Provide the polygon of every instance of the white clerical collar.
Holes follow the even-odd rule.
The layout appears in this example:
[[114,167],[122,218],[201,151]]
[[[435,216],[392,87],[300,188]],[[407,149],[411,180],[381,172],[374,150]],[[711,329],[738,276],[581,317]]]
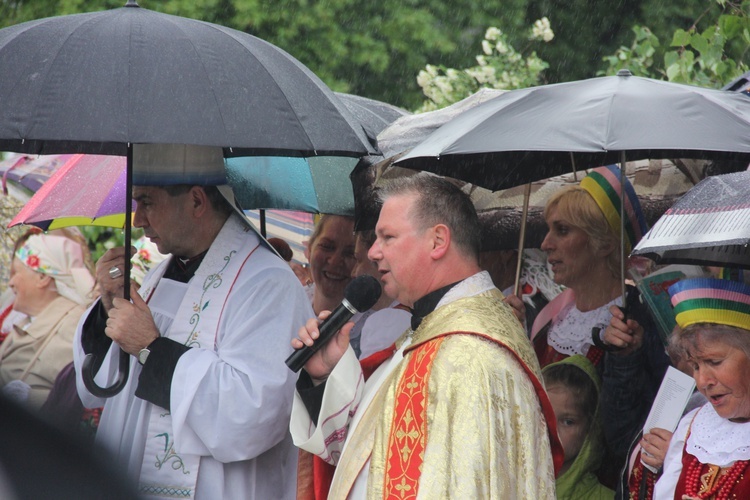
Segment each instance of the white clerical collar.
[[495,288],[493,281],[487,271],[481,271],[461,281],[448,291],[439,302],[436,309],[460,299],[477,295]]

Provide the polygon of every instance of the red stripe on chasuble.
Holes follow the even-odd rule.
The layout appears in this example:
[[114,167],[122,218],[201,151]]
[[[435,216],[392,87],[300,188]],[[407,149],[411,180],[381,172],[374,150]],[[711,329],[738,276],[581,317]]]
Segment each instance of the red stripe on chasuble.
[[396,392],[396,399],[394,403],[394,418],[388,442],[384,480],[384,498],[416,498],[427,439],[426,430],[426,419],[428,384],[432,362],[444,338],[439,338],[423,344],[414,349]]

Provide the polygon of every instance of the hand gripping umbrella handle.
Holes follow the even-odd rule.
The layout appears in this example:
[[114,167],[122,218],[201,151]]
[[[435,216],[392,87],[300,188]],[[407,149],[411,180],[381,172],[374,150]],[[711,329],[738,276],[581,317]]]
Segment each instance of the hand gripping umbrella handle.
[[[120,350],[118,378],[113,386],[106,388],[99,387],[94,380],[94,371],[98,361],[94,354],[86,354],[82,366],[82,378],[85,386],[90,393],[98,397],[113,397],[123,389],[129,377],[130,355],[124,351]],[[128,143],[126,159],[126,194],[124,236],[124,248],[129,249],[131,245],[132,229],[130,217],[132,206],[132,184],[133,162],[133,150],[132,143]],[[123,271],[124,275],[123,279],[126,284],[130,283],[130,266],[126,256]],[[123,295],[125,300],[130,300],[130,286],[124,286]]]
[[94,374],[95,367],[98,363],[95,354],[87,354],[84,359],[82,366],[82,378],[85,386],[89,392],[95,396],[108,398],[116,395],[122,390],[127,382],[129,375],[130,356],[124,351],[120,350],[118,378],[113,386],[104,388],[98,386],[94,380]]

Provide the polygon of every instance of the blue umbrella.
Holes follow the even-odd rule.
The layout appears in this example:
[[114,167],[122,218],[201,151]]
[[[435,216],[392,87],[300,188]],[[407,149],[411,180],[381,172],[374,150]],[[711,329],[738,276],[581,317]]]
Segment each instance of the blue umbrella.
[[[354,215],[354,196],[350,178],[350,174],[358,162],[357,158],[333,156],[284,157],[255,156],[227,158],[227,176],[240,204],[245,209],[278,209],[342,215]],[[402,109],[380,101],[349,94],[335,93],[372,140],[386,127],[397,119],[410,113]],[[263,232],[263,219],[261,213],[261,231]]]
[[321,156],[308,158],[284,157],[246,157],[230,158],[226,160],[228,179],[241,206],[245,209],[278,209],[304,211],[310,213],[324,213],[342,215],[354,215],[354,197],[349,175],[359,160],[355,158]]

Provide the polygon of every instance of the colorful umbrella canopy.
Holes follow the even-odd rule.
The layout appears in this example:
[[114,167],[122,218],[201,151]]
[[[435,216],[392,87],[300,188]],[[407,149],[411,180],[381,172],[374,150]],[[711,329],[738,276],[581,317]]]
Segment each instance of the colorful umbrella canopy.
[[352,215],[354,210],[354,198],[349,175],[359,160],[352,158],[322,156],[307,158],[281,157],[244,157],[227,159],[227,176],[241,206],[246,209],[279,209],[303,211],[310,213],[323,213],[343,215]]
[[2,179],[3,193],[7,196],[13,188],[17,188],[20,195],[19,199],[25,201],[39,189],[45,181],[74,155],[48,155],[44,156],[28,155],[12,155],[0,162],[0,175]]
[[[319,156],[303,158],[278,156],[274,157],[252,156],[227,158],[227,176],[241,206],[246,209],[281,209],[326,214],[353,215],[355,202],[352,186],[349,177],[359,159],[349,157]],[[387,103],[350,94],[336,93],[337,97],[343,102],[362,126],[373,138],[398,118],[411,116],[408,112]]]
[[[92,155],[76,154],[74,155],[61,155],[68,159],[41,187],[11,222],[10,226],[21,224],[31,224],[46,230],[70,226],[93,225],[112,227],[123,227],[125,223],[124,210],[126,199],[126,158],[118,156]],[[60,156],[54,155],[49,161],[54,164]]]

